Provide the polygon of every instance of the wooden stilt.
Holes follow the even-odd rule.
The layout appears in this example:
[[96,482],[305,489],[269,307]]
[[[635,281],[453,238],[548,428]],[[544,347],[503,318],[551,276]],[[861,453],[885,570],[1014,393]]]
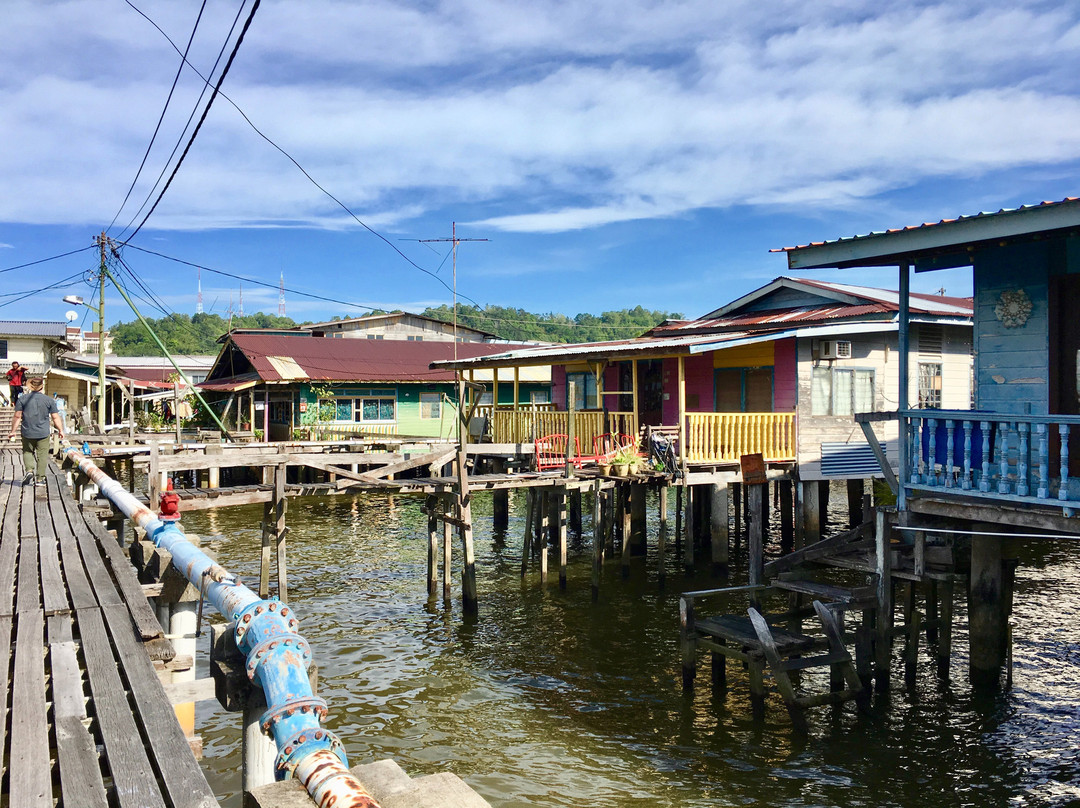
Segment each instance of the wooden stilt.
[[521,577],[524,578],[527,573],[529,560],[533,544],[535,502],[537,494],[536,489],[526,489],[525,493],[526,499],[526,512],[525,527],[522,546],[521,567]]
[[748,510],[750,517],[748,536],[748,547],[749,557],[748,564],[749,584],[754,585],[762,584],[764,576],[764,560],[763,553],[765,528],[763,521],[763,499],[765,495],[765,485],[761,484],[744,486],[748,491]]
[[893,619],[892,583],[891,572],[891,530],[885,509],[877,509],[875,526],[877,589],[877,602],[874,675],[877,691],[885,691],[889,689],[889,666],[891,655],[891,642]]
[[710,531],[712,563],[716,571],[726,576],[729,558],[729,490],[726,483],[719,483],[711,486]]
[[659,490],[659,528],[657,552],[659,585],[662,589],[665,585],[666,573],[666,551],[668,524],[667,504],[668,486],[664,485]]
[[567,558],[568,554],[567,539],[568,491],[563,486],[556,495],[557,501],[557,525],[559,560],[559,584],[561,589],[567,589]]
[[273,504],[275,520],[275,537],[277,570],[278,598],[283,602],[288,602],[287,565],[286,556],[286,538],[288,530],[286,520],[287,501],[285,495],[286,465],[280,464],[275,466],[274,481],[274,500]]
[[782,480],[777,483],[779,504],[781,536],[781,547],[783,551],[788,552],[794,548],[794,499],[793,484],[791,480]]
[[948,681],[950,674],[954,582],[950,579],[940,583],[940,630],[937,649],[938,672],[941,677]]
[[[452,569],[452,526],[449,522],[443,521],[443,595],[444,601],[449,601],[451,597]],[[450,508],[449,503],[444,500],[443,505],[444,512]]]
[[695,563],[695,542],[696,536],[693,515],[693,507],[695,496],[692,486],[687,485],[684,506],[685,532],[685,542],[683,548],[683,564],[687,571],[693,570]]
[[627,578],[630,573],[630,566],[632,535],[632,517],[631,484],[621,484],[622,492],[621,548],[622,578]]
[[593,601],[598,600],[600,584],[600,576],[603,557],[602,498],[602,492],[600,480],[594,480],[593,485],[593,556],[591,588]]
[[731,496],[734,512],[733,526],[734,530],[733,541],[734,549],[737,553],[741,545],[741,538],[744,532],[744,528],[742,520],[743,506],[742,508],[743,496],[743,487],[741,483],[733,483],[731,486]]
[[428,519],[427,585],[428,597],[435,597],[438,590],[438,521],[437,517],[438,497],[432,495],[426,498],[426,503]]

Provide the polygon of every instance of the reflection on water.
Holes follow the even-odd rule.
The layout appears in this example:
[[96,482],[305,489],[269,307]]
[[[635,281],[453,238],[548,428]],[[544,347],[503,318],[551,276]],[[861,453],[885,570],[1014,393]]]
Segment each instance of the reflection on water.
[[[588,545],[572,540],[568,590],[539,586],[538,573],[519,579],[524,498],[513,499],[507,536],[492,536],[489,497],[474,497],[480,604],[478,619],[463,625],[456,577],[453,602],[428,601],[425,588],[426,521],[417,498],[364,496],[289,501],[289,583],[292,602],[319,667],[320,694],[330,702],[329,726],[343,738],[352,763],[392,757],[413,775],[453,770],[496,806],[724,806],[767,804],[789,806],[1031,806],[1080,804],[1080,709],[1076,686],[1080,655],[1080,542],[1022,545],[1015,604],[1015,688],[1004,696],[978,701],[966,684],[966,632],[960,623],[955,633],[952,683],[942,683],[929,656],[921,657],[915,691],[907,691],[897,654],[892,693],[876,698],[871,714],[859,716],[852,705],[811,712],[811,738],[795,738],[781,702],[772,698],[763,722],[752,719],[745,674],[730,665],[728,696],[715,700],[705,677],[691,698],[680,692],[677,637],[677,591],[721,585],[705,573],[688,578],[670,552],[665,590],[660,590],[653,556],[624,581],[617,562],[605,566],[600,602],[591,602]],[[222,563],[251,583],[257,582],[260,506],[189,514],[183,519],[187,531],[209,537]],[[225,806],[239,808],[239,717],[206,702],[196,718],[205,741],[204,769]],[[965,611],[962,592],[956,600],[961,622]]]

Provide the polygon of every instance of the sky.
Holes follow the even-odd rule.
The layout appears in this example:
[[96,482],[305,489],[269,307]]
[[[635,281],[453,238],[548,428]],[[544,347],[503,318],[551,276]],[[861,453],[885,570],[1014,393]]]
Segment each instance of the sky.
[[[121,246],[121,278],[145,316],[195,312],[199,264],[204,311],[278,311],[278,282],[284,276],[286,314],[301,322],[360,315],[373,308],[413,310],[451,302],[455,278],[459,301],[573,315],[642,306],[692,317],[710,311],[788,272],[785,257],[770,249],[1080,195],[1080,4],[1030,1],[736,0],[395,0],[263,0],[253,17],[218,94],[166,190],[162,191],[211,95],[197,71],[216,84],[253,4],[228,1],[168,2],[149,0],[5,0],[5,40],[0,60],[0,319],[63,320],[67,293],[95,301],[93,239],[104,231]],[[912,290],[970,295],[969,270],[916,274]],[[896,269],[805,273],[805,277],[896,288]],[[106,324],[135,317],[112,286],[106,294]],[[76,306],[77,321],[89,330],[96,314]],[[454,261],[448,240],[454,230],[461,240]],[[159,29],[188,54],[189,68]]]

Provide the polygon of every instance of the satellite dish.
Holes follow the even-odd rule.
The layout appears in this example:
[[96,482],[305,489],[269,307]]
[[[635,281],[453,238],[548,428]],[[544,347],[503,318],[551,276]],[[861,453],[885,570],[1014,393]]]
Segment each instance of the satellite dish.
[[77,312],[73,310],[70,310],[65,313],[65,316],[68,322],[72,322],[79,318]]

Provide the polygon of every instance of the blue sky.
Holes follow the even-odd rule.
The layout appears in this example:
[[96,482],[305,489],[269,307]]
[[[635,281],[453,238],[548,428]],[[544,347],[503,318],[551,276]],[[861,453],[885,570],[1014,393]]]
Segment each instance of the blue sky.
[[[451,236],[488,239],[458,249],[458,289],[463,300],[570,314],[643,306],[698,316],[786,272],[786,261],[768,249],[1077,195],[1080,185],[1080,5],[1043,2],[965,2],[556,0],[506,1],[264,0],[222,89],[258,128],[386,241],[363,228],[254,131],[225,99],[218,98],[173,183],[123,256],[167,311],[195,312],[196,270],[138,251],[137,247],[273,285],[243,284],[243,310],[276,312],[279,273],[289,288],[345,302],[329,303],[286,292],[287,314],[299,320],[364,313],[364,306],[416,310],[450,301],[448,244],[416,241]],[[191,69],[183,71],[147,163],[122,209],[178,68],[180,58],[161,34],[122,0],[7,0],[0,67],[0,269],[88,246],[102,229],[123,240],[180,137],[203,84]],[[62,294],[93,294],[78,276],[96,264],[90,252],[0,274],[0,319],[63,319]],[[208,0],[188,57],[207,76],[240,8],[239,0]],[[131,0],[183,49],[200,4]],[[241,281],[203,272],[204,308],[221,313],[238,307]],[[954,271],[915,277],[916,290],[969,294],[968,272]],[[895,288],[895,270],[810,275]],[[113,291],[106,301],[107,322],[133,317]],[[59,283],[74,283],[16,300],[21,294]]]

